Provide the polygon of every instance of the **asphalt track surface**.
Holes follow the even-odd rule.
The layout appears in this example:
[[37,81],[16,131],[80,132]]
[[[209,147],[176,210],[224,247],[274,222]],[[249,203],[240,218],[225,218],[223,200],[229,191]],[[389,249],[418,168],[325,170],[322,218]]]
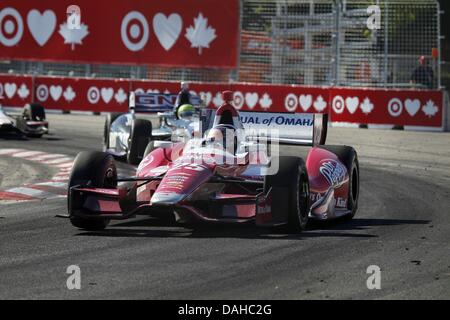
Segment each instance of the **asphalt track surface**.
[[[356,148],[360,156],[361,184],[360,208],[353,221],[311,225],[309,230],[299,235],[287,234],[249,226],[215,227],[193,230],[147,218],[111,224],[105,232],[85,232],[72,227],[68,220],[54,217],[66,213],[66,200],[60,199],[0,204],[0,299],[102,299],[107,298],[126,299],[137,298],[160,299],[406,299],[450,299],[450,134],[334,128],[329,131],[329,144],[349,144]],[[50,115],[52,135],[45,138],[25,141],[0,137],[0,148],[21,148],[75,156],[80,151],[101,148],[103,118],[99,116]],[[19,185],[30,180],[45,179],[54,174],[44,167],[0,156],[0,187]],[[68,290],[66,269],[70,264],[81,267],[81,290]],[[381,290],[368,290],[366,268],[374,264],[381,268]],[[297,146],[282,147],[282,153],[293,155],[300,153]]]

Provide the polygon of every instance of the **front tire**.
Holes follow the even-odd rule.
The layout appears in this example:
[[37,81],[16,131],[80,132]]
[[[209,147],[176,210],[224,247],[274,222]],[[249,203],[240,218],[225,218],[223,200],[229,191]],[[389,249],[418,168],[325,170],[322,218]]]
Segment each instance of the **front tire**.
[[[265,192],[268,192],[270,188],[282,188],[287,192],[283,199],[287,202],[288,212],[287,222],[289,230],[297,233],[306,229],[310,210],[309,183],[308,176],[305,163],[303,159],[296,157],[290,157],[284,156],[279,158],[279,167],[278,172],[274,175],[270,175],[266,176],[264,186]],[[277,208],[277,203],[272,206]]]
[[132,127],[128,145],[127,160],[129,164],[138,165],[143,158],[144,153],[152,134],[152,124],[150,121],[142,119],[134,119]]
[[[74,164],[69,180],[68,189],[70,194],[70,188],[77,186],[88,186],[94,188],[100,188],[113,189],[117,187],[117,170],[112,156],[102,152],[80,152],[76,158]],[[109,219],[88,219],[76,216],[77,215],[70,215],[70,220],[73,226],[90,231],[103,230],[109,223]],[[76,203],[71,203],[69,194],[67,195],[69,212],[73,212],[75,210],[79,210],[82,204]]]

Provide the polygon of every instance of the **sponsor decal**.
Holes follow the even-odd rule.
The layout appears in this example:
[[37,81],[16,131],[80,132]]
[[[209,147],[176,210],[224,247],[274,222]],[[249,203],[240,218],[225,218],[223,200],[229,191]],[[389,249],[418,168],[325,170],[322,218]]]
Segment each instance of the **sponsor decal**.
[[322,160],[319,169],[320,173],[324,176],[327,181],[333,188],[337,188],[341,186],[345,183],[345,179],[347,174],[347,170],[344,165],[337,161],[332,159],[325,159],[327,160]]
[[312,116],[294,115],[286,114],[288,115],[276,115],[256,113],[252,115],[248,113],[245,115],[241,115],[240,119],[243,125],[263,125],[269,127],[274,125],[283,126],[313,126],[314,121]]
[[[347,208],[347,204],[348,200],[344,198],[339,197],[333,200],[334,203],[334,206],[340,208]],[[310,193],[310,198],[312,202],[313,203],[314,203],[322,199],[323,195],[319,193]]]

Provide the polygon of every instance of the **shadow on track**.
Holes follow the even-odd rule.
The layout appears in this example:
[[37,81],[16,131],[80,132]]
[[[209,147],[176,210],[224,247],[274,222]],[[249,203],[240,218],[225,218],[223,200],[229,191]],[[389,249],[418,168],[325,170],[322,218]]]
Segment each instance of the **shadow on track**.
[[1,132],[0,135],[0,140],[17,141],[25,141],[30,140],[24,135],[12,132]]
[[42,137],[28,137],[28,136],[17,133],[11,132],[4,132],[0,133],[0,140],[11,141],[64,141],[65,139],[53,136],[50,134],[45,135]]
[[427,220],[396,219],[358,219],[356,218],[349,221],[343,221],[342,219],[338,219],[325,222],[314,221],[309,225],[310,230],[320,230],[324,229],[333,230],[364,230],[368,229],[372,227],[383,226],[390,226],[413,225],[423,225],[431,223],[431,221]]
[[378,237],[377,235],[346,232],[344,231],[366,230],[372,227],[383,226],[416,225],[414,224],[428,224],[430,221],[419,220],[377,219],[356,219],[346,222],[342,222],[336,221],[324,223],[313,223],[308,230],[300,234],[294,234],[281,230],[265,228],[259,228],[252,225],[206,225],[200,224],[193,227],[183,227],[171,221],[150,218],[115,224],[105,230],[96,232],[83,232],[76,235],[79,236],[120,237],[151,238],[164,238],[168,237],[179,238],[229,238],[252,239],[293,240],[300,240],[309,238],[326,237],[351,238],[360,238],[365,239]]

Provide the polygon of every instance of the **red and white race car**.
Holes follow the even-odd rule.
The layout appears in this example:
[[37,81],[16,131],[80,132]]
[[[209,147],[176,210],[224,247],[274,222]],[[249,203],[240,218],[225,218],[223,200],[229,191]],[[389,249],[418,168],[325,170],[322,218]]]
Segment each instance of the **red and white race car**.
[[[279,156],[275,138],[256,133],[257,139],[243,123],[243,118],[229,102],[210,112],[211,117],[202,118],[207,130],[198,130],[203,133],[185,143],[175,143],[166,141],[152,142],[133,177],[118,177],[113,157],[103,152],[82,152],[76,158],[69,181],[68,202],[70,221],[74,226],[89,230],[99,230],[105,228],[111,220],[124,220],[140,215],[158,216],[171,214],[180,222],[202,221],[212,223],[242,223],[252,221],[260,226],[272,226],[287,225],[294,231],[304,230],[310,218],[324,220],[340,217],[352,218],[357,211],[359,191],[359,170],[357,154],[351,146],[323,146],[326,133],[325,118],[321,115],[295,114],[296,121],[289,120],[292,115],[272,114],[273,123],[295,125],[305,135],[297,140],[303,145],[308,140],[310,148],[305,159],[298,156]],[[246,123],[265,123],[260,118]],[[224,93],[224,101],[229,101],[230,93]],[[279,117],[286,117],[286,121]]]

